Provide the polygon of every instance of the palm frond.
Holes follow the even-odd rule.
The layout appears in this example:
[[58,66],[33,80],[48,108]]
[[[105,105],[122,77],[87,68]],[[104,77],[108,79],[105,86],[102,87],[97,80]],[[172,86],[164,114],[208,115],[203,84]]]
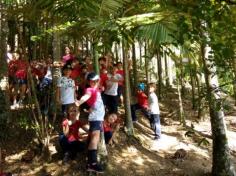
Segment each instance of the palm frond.
[[114,14],[118,12],[119,10],[123,8],[126,3],[130,2],[130,0],[102,0],[101,5],[100,3],[100,7],[99,14],[97,15],[101,16],[105,15]]
[[148,40],[152,41],[153,44],[172,43],[174,40],[171,36],[171,31],[170,31],[161,23],[154,23],[156,24],[152,24],[141,26],[137,29],[137,37],[141,39]]

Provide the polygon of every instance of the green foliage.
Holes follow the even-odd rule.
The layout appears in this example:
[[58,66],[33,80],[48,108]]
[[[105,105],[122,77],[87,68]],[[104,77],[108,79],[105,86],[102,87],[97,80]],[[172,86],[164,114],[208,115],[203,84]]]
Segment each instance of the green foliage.
[[210,143],[205,137],[203,138],[198,142],[198,146],[209,146],[210,144]]

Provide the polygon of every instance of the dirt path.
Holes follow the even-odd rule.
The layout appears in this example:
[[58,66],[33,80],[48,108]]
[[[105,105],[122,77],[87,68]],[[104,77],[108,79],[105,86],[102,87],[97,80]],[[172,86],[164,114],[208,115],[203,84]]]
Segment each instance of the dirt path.
[[[161,106],[162,114],[162,137],[159,141],[154,141],[152,132],[149,127],[148,121],[139,114],[139,121],[134,125],[135,129],[135,135],[137,140],[128,140],[128,138],[122,129],[119,131],[119,135],[117,139],[118,143],[114,147],[108,146],[109,159],[106,171],[103,175],[112,176],[194,176],[208,176],[211,170],[211,139],[203,137],[197,133],[191,133],[191,129],[186,135],[187,130],[184,128],[175,120],[176,112],[173,105],[176,102],[172,101],[173,104],[162,102]],[[16,176],[71,176],[76,175],[80,176],[87,175],[85,168],[85,161],[86,153],[83,153],[75,160],[66,165],[62,164],[60,154],[56,152],[55,147],[57,143],[57,135],[54,135],[53,144],[50,148],[53,155],[52,161],[48,163],[40,161],[35,158],[32,163],[28,163],[21,161],[22,156],[27,152],[27,142],[14,140],[6,146],[9,154],[6,156],[4,166],[4,171],[13,173]],[[234,111],[227,115],[226,119],[228,130],[229,145],[232,151],[232,156],[236,165],[236,125],[235,121],[236,111]],[[194,127],[195,130],[207,135],[210,135],[210,124],[208,120],[194,123],[187,119],[187,125]],[[180,149],[182,149],[186,152],[183,156],[179,155],[175,156],[175,152]],[[12,148],[14,152],[10,153],[8,148]],[[199,147],[200,141],[208,141],[206,142],[202,142]],[[188,112],[191,116],[194,112]],[[186,102],[185,107],[189,107]]]

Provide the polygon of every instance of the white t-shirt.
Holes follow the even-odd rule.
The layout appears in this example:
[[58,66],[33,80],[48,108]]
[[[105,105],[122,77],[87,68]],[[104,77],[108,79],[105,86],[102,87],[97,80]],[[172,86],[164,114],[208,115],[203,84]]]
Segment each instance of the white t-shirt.
[[117,91],[118,87],[118,82],[113,82],[109,80],[113,77],[115,77],[113,78],[120,81],[124,78],[119,74],[115,74],[114,76],[110,74],[106,75],[108,76],[108,80],[106,82],[106,88],[104,93],[107,95],[116,96],[118,95]]
[[69,78],[63,76],[59,78],[57,83],[57,87],[61,88],[60,89],[60,99],[62,104],[70,104],[75,102],[75,83],[73,79]]
[[47,71],[45,77],[46,78],[52,80],[52,74],[51,69],[48,65]]
[[99,91],[97,91],[97,95],[96,100],[94,104],[91,108],[91,112],[89,113],[88,120],[91,121],[104,121],[105,111],[104,105],[102,100],[101,95]]
[[158,99],[155,93],[153,91],[149,96],[148,100],[149,104],[150,112],[152,114],[160,114],[159,106],[158,101]]

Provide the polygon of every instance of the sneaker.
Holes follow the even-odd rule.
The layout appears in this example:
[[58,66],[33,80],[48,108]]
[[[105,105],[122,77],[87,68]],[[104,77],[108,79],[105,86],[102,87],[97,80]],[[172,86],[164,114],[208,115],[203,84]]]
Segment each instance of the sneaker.
[[9,107],[12,109],[18,109],[19,108],[19,104],[17,103],[12,105]]
[[70,154],[71,153],[67,152],[64,154],[63,163],[67,163],[70,159]]
[[159,140],[160,139],[160,135],[159,137],[158,135],[154,137],[154,140]]
[[87,167],[87,171],[91,172],[104,173],[104,169],[98,164],[97,163],[93,164],[88,164]]

